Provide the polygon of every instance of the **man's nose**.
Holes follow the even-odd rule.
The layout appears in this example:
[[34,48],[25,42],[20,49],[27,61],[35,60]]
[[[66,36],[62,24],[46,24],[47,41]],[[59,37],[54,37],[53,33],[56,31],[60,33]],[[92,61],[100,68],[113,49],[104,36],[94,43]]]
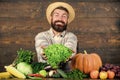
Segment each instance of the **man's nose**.
[[58,19],[59,20],[61,21],[62,20],[62,16],[59,16]]

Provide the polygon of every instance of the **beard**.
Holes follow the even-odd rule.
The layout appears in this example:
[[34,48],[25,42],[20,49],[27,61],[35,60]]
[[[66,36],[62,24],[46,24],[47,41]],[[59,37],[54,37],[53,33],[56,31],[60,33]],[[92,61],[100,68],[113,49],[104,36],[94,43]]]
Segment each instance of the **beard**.
[[[62,32],[66,30],[67,28],[67,24],[65,24],[65,22],[57,20],[58,21],[53,22],[52,20],[51,25],[51,26],[54,30],[58,32]],[[55,23],[60,22],[64,25],[57,24]]]

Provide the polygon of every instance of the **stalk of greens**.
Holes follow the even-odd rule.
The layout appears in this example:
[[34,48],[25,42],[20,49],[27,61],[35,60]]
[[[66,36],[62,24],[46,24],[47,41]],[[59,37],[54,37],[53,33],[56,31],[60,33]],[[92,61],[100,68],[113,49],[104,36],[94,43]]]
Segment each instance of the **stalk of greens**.
[[52,44],[54,45],[49,45],[48,47],[44,49],[44,52],[47,58],[47,62],[51,65],[52,68],[58,68],[58,65],[62,62],[66,62],[66,61],[72,54],[72,50],[71,50],[65,46],[61,44]]
[[25,62],[30,64],[33,60],[34,53],[33,52],[29,50],[25,50],[21,48],[19,48],[21,49],[17,51],[17,56],[13,63],[14,66],[21,62]]
[[59,69],[57,69],[57,73],[52,75],[53,78],[64,78],[68,80],[83,80],[83,78],[88,78],[90,76],[86,74],[85,74],[79,70],[77,69],[75,69],[65,73],[63,70]]
[[89,75],[85,74],[79,70],[77,69],[75,69],[71,71],[66,73],[68,79],[77,80],[83,80],[83,78],[88,78],[88,76]]

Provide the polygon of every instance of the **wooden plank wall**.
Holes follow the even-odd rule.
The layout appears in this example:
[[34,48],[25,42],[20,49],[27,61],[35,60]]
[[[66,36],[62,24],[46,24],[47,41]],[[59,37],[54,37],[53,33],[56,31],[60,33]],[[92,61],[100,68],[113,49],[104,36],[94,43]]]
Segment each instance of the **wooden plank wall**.
[[[35,52],[34,42],[34,38],[36,34],[42,31],[46,30],[50,28],[48,23],[46,19],[45,12],[46,9],[49,4],[55,1],[63,1],[67,2],[73,6],[75,10],[76,14],[76,17],[74,21],[69,25],[68,30],[71,31],[77,35],[78,39],[78,52],[83,52],[83,50],[87,50],[88,53],[94,52],[99,54],[101,56],[103,63],[110,63],[118,65],[120,65],[120,1],[118,0],[0,0],[0,71],[4,71],[4,65],[8,65],[12,63],[16,56],[17,56],[16,51],[20,49],[21,48],[30,50],[34,52]],[[37,60],[35,56],[35,61]]]

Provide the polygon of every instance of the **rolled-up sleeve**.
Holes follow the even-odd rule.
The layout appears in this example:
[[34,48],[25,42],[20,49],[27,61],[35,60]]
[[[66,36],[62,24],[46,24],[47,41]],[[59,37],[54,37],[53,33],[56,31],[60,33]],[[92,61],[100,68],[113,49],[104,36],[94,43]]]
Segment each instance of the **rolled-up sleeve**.
[[67,38],[65,45],[66,46],[72,50],[73,51],[73,55],[76,54],[77,50],[77,39],[76,35],[75,35],[71,33],[68,34],[66,40]]
[[40,34],[36,35],[35,40],[35,46],[37,54],[38,60],[40,62],[45,62],[42,58],[41,53],[42,55],[43,51],[42,47],[48,46],[48,42],[47,42],[45,37],[43,33],[38,33]]

